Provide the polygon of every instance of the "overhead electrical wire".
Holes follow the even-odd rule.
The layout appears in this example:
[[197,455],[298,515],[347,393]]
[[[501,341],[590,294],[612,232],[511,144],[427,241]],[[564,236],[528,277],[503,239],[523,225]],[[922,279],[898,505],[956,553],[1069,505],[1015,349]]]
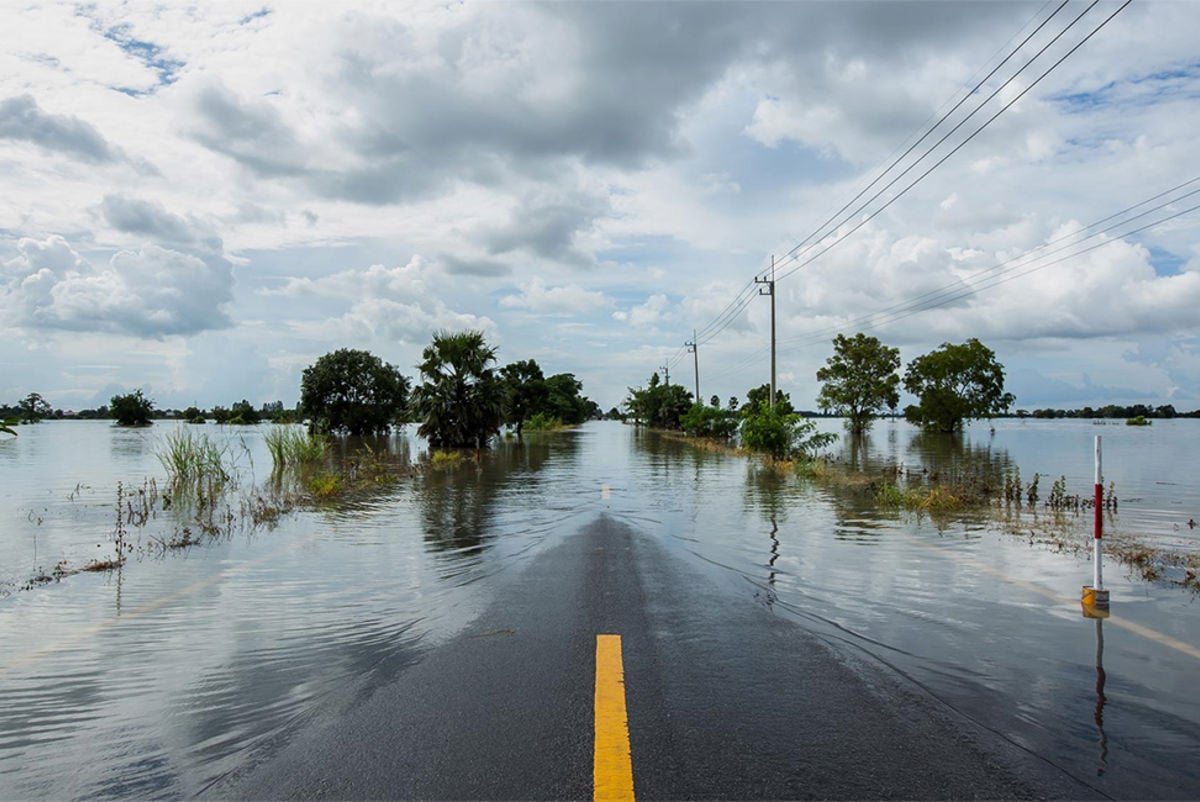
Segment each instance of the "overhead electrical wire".
[[[948,152],[941,157],[916,178],[877,209],[865,216],[840,237],[816,253],[795,264],[782,274],[776,274],[776,282],[787,278],[828,252],[864,226],[902,197],[989,126],[1004,112],[1017,102],[1096,34],[1112,19],[1133,1],[1126,0],[1123,4],[1056,61],[1039,76]],[[877,198],[937,147],[945,141],[944,137],[913,164],[872,197],[870,201],[860,207],[848,216],[847,220],[865,209],[866,205]],[[1091,9],[1099,0],[1095,0],[1084,13]],[[1031,65],[1036,56],[1024,65]],[[1083,15],[1070,23],[1075,24]],[[995,92],[988,99],[995,97]]]
[[[783,255],[784,260],[796,256],[796,252],[808,244],[821,238],[824,230],[896,167],[973,96],[1068,4],[1069,0],[1063,0],[1057,8],[1049,15],[931,126],[853,197],[799,243]],[[960,127],[1018,76],[1027,67],[1076,23],[1096,4],[1097,0],[1053,38],[1028,62],[999,87],[944,136],[895,179],[848,217],[852,217],[910,170]]]
[[[848,210],[898,166],[943,125],[1066,7],[1070,0],[1064,0],[959,99],[869,183],[772,266],[776,285],[829,252],[900,199],[995,121],[1108,24],[1133,1],[1126,0],[1024,88],[919,175],[871,212],[870,206],[928,158],[971,119],[1037,61],[1100,2],[1095,0],[1058,32],[1008,78],[911,163],[848,214]],[[975,283],[965,288],[958,282],[858,318],[880,325],[936,308],[1043,268],[1075,258],[1103,246],[1195,211],[1199,206],[1195,206],[1047,262],[1046,258],[1102,235],[1198,193],[1200,188],[1085,237],[1082,241],[1053,250],[1045,250],[1198,181],[1199,176],[1019,257],[993,266],[973,276]],[[765,279],[771,269],[763,268],[733,298],[718,315],[694,333],[692,343],[697,346],[709,343],[731,326],[760,292],[760,278]],[[766,351],[710,377],[717,380],[766,359]],[[860,215],[864,215],[854,225],[815,253],[809,252]],[[666,364],[673,369],[689,353],[686,348],[676,352]],[[797,343],[814,341],[817,331],[779,342]],[[1042,6],[1030,22],[1041,14]]]
[[[1199,175],[1155,195],[1016,257],[999,262],[968,277],[929,291],[896,304],[850,319],[841,325],[833,326],[778,340],[777,344],[794,345],[819,343],[847,328],[875,329],[892,322],[940,307],[1043,268],[1069,260],[1195,211],[1196,206],[1152,220],[1085,247],[1080,247],[1089,241],[1110,234],[1150,215],[1200,194],[1200,186],[1177,196],[1173,194],[1200,181]],[[1157,201],[1163,201],[1130,217],[1131,212]],[[1049,257],[1071,251],[1055,259]]]
[[[785,255],[783,265],[791,265],[815,246],[814,239],[819,237],[826,228],[909,155],[1016,55],[1067,5],[1068,0],[1064,0],[961,98],[887,167],[837,212]],[[910,190],[925,177],[972,139],[1091,37],[1132,0],[1124,4],[1086,36],[1011,102],[1007,104],[929,169],[851,230],[810,259],[794,265],[782,275],[778,273],[779,263],[775,264],[776,282],[793,274],[802,267],[810,263],[863,226]],[[966,117],[896,177],[838,224],[843,225],[864,209],[915,167],[1014,80],[1089,12],[1099,1],[1094,0],[1085,10],[1063,28],[1031,58],[1017,70],[995,91],[977,105]],[[717,317],[697,331],[695,342],[702,345],[710,342],[732,325],[758,293],[755,280],[746,284]],[[765,276],[769,273],[765,267],[755,277]]]

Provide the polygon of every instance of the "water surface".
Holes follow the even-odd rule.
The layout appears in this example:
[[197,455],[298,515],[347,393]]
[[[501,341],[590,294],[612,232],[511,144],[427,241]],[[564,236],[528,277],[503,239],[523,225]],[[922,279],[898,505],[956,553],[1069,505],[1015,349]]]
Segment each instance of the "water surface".
[[[1181,757],[1200,749],[1200,705],[1193,691],[1198,659],[1183,646],[1200,644],[1200,611],[1191,595],[1165,583],[1147,583],[1114,566],[1107,572],[1115,617],[1100,624],[1080,616],[1078,588],[1092,576],[1088,562],[1002,531],[986,516],[948,522],[880,510],[864,495],[838,492],[612,422],[501,445],[475,466],[420,474],[341,508],[293,512],[272,528],[247,528],[162,557],[142,548],[120,572],[77,575],[23,592],[14,589],[36,564],[77,563],[111,547],[116,481],[127,488],[165,479],[153,453],[169,424],[124,431],[100,422],[49,422],[0,443],[0,573],[10,590],[0,610],[0,798],[192,797],[230,773],[265,758],[307,720],[346,709],[393,679],[431,647],[465,630],[506,577],[601,513],[619,518],[709,576],[733,604],[761,604],[816,631],[845,653],[883,666],[961,714],[1111,796],[1200,796],[1200,769]],[[972,428],[956,444],[935,443],[904,425],[882,421],[864,444],[842,446],[839,459],[902,462],[916,470],[945,469],[946,461],[989,460],[1046,476],[1066,474],[1074,493],[1091,489],[1092,436],[1104,434],[1107,473],[1123,498],[1115,525],[1187,547],[1194,532],[1174,527],[1198,513],[1196,483],[1163,484],[1197,472],[1194,421],[1162,421],[1144,429],[1094,427],[1084,422],[1006,421]],[[260,428],[204,428],[236,445],[243,481],[263,482],[270,470]],[[400,460],[420,460],[421,442],[401,435],[388,446]],[[134,534],[142,539],[175,525],[167,514]]]

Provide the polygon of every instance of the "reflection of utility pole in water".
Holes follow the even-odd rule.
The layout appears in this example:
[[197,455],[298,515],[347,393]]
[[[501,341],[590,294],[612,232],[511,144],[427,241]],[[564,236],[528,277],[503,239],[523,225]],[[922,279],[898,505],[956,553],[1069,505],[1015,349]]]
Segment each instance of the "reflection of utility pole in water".
[[1103,619],[1098,617],[1095,621],[1096,635],[1096,703],[1094,711],[1094,721],[1099,734],[1100,754],[1100,765],[1097,771],[1098,776],[1103,775],[1107,767],[1107,738],[1103,724],[1103,715],[1106,699],[1104,692],[1106,676],[1103,664],[1103,651],[1104,647],[1103,630]]
[[779,541],[777,536],[778,526],[774,516],[771,517],[772,528],[769,536],[772,542],[771,551],[771,556],[768,563],[769,568],[768,581],[768,604],[772,603],[776,597],[774,591],[777,573],[774,567],[779,555]]

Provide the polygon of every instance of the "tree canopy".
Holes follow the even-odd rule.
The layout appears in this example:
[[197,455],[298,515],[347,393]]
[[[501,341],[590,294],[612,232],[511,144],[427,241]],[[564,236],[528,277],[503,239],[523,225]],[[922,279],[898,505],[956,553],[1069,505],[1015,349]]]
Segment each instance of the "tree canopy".
[[549,392],[542,369],[534,359],[512,362],[500,369],[504,392],[503,422],[514,427],[518,438],[521,437],[524,422],[544,409]]
[[[410,382],[398,369],[364,350],[340,349],[321,357],[303,372],[300,403],[302,412],[309,420],[311,430],[324,433],[344,433],[352,435],[373,435],[387,432],[393,423],[403,422],[407,404]],[[234,416],[228,411],[214,407],[211,414],[220,422],[222,415]]]
[[[764,402],[770,405],[770,384],[767,383],[747,391],[747,401],[745,408],[757,408],[759,404]],[[795,409],[791,403],[789,394],[777,388],[775,394],[775,410],[782,414],[794,413]],[[731,409],[736,407],[731,398]]]
[[423,352],[423,362],[418,366],[424,382],[413,391],[413,407],[421,422],[417,433],[428,439],[432,446],[445,448],[484,447],[492,436],[497,433],[504,416],[504,387],[492,365],[496,360],[496,348],[487,345],[482,331],[453,332],[438,331]]
[[997,362],[994,352],[973,338],[960,345],[945,343],[939,348],[912,361],[907,368],[904,379],[905,389],[919,399],[917,404],[905,407],[906,420],[925,428],[945,432],[959,431],[965,421],[1004,413],[1015,400],[1013,394],[1004,391],[1004,368]]
[[741,413],[741,444],[752,451],[764,453],[775,459],[802,458],[812,458],[819,449],[823,448],[836,439],[836,435],[818,432],[814,421],[804,419],[797,413],[790,411],[790,402],[777,398],[774,407],[769,404],[769,387],[761,398],[743,407]]
[[865,431],[879,410],[896,407],[899,402],[899,349],[883,345],[878,339],[859,332],[851,339],[839,333],[833,341],[835,352],[817,372],[816,379],[823,383],[818,399],[819,408],[847,417],[847,427],[855,434]]
[[53,411],[49,403],[37,392],[31,392],[27,397],[20,402],[21,415],[22,419],[25,423],[33,423],[38,422],[52,415]]
[[629,394],[624,404],[629,414],[638,422],[657,428],[668,429],[681,429],[681,420],[691,409],[693,402],[692,394],[680,385],[670,385],[661,382],[657,372],[650,377],[646,388],[629,388]]
[[110,401],[110,412],[117,425],[126,426],[141,426],[150,425],[153,412],[154,402],[144,396],[142,390],[138,389],[132,393],[121,395],[114,395]]

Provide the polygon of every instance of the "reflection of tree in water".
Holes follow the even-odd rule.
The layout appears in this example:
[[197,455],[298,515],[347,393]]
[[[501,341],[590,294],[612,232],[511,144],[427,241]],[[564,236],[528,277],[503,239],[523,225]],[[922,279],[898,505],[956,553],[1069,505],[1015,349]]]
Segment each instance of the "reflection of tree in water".
[[522,442],[500,441],[494,448],[483,453],[479,463],[469,460],[449,469],[425,471],[416,484],[416,488],[426,542],[431,549],[457,557],[477,557],[497,534],[492,526],[497,502],[507,489],[516,489],[523,495],[538,485],[540,473],[551,457],[567,456],[578,450],[574,438],[557,436],[543,437],[526,435]]
[[1006,449],[993,450],[991,444],[979,445],[969,442],[959,434],[947,434],[931,432],[919,432],[914,434],[910,443],[909,454],[919,462],[917,466],[906,467],[906,472],[915,477],[918,470],[927,483],[956,486],[986,495],[1003,488],[1005,471],[1011,467],[1012,461]]
[[337,467],[348,468],[363,464],[369,460],[386,463],[389,468],[400,470],[407,469],[411,464],[411,451],[409,438],[402,432],[387,435],[365,436],[347,436],[330,438],[329,457]]

